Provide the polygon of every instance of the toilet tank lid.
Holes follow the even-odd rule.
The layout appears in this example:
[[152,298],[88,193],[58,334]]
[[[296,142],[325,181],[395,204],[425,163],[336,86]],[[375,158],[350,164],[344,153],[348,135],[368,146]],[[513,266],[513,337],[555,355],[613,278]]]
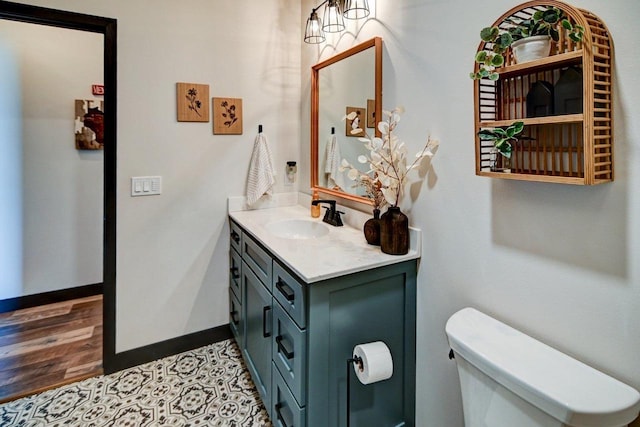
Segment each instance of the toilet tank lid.
[[640,394],[633,388],[499,321],[472,308],[465,308],[451,316],[445,328],[451,347],[457,357],[461,357],[499,383],[533,405],[566,424],[587,427],[602,427],[626,425],[636,418],[640,410]]

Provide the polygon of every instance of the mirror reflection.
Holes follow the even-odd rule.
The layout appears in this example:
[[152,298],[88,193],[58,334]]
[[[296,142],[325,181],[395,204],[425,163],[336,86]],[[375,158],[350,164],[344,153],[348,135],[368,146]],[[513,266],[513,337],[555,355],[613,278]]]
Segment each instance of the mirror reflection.
[[340,165],[343,158],[364,172],[368,171],[368,164],[360,164],[357,160],[358,156],[366,153],[363,142],[358,139],[366,134],[372,136],[376,133],[377,111],[381,111],[381,39],[375,38],[314,66],[313,71],[314,80],[312,86],[312,148],[313,166],[312,187],[321,192],[360,201],[366,202],[364,189],[355,185],[347,176],[347,171],[340,171]]

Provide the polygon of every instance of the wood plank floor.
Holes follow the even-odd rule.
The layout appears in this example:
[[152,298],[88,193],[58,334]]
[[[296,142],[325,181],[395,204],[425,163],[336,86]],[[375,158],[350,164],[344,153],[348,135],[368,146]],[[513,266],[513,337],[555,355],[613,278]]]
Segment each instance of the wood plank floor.
[[88,297],[0,314],[0,403],[100,374],[102,373],[102,295]]

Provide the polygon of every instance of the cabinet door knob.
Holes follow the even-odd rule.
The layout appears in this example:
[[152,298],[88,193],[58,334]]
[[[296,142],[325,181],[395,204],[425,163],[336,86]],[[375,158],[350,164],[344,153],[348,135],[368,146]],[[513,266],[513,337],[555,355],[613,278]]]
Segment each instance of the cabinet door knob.
[[283,427],[289,427],[289,425],[285,420],[281,412],[281,410],[283,406],[281,403],[277,403],[275,406],[276,417],[278,421],[282,424]]
[[276,343],[279,351],[289,360],[293,359],[294,357],[294,351],[292,350],[287,349],[285,345],[284,338],[280,335],[279,334],[276,338]]
[[238,273],[238,267],[231,267],[230,270],[231,274],[233,279],[237,279],[241,276]]
[[237,318],[238,311],[234,310],[230,312],[230,316],[232,321],[234,325],[238,325],[239,321]]
[[295,300],[295,293],[293,289],[283,281],[279,278],[277,282],[276,283],[276,287],[280,292],[286,299],[286,300],[291,302]]
[[240,236],[237,232],[233,231],[231,233],[231,238],[235,243],[239,243],[240,241]]
[[270,310],[271,310],[271,306],[264,306],[263,309],[263,337],[268,339],[271,335],[271,333],[267,331],[266,326],[267,328],[267,315]]

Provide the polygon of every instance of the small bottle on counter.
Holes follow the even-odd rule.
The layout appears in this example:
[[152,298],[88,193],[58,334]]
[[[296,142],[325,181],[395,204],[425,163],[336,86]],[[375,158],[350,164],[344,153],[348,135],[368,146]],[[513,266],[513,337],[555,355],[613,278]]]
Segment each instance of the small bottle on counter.
[[[311,216],[314,218],[318,218],[320,215],[321,210],[320,205],[311,205]],[[318,200],[319,198],[318,192],[315,189],[313,192],[312,200]]]

